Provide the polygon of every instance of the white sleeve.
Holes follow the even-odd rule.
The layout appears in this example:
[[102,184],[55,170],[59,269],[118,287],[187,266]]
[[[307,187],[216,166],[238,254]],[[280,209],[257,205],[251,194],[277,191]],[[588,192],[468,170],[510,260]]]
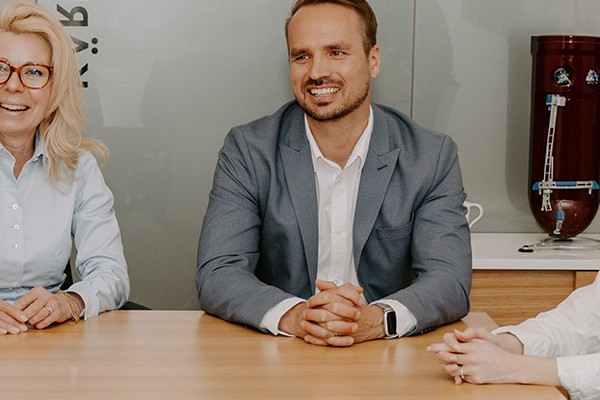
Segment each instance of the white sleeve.
[[275,335],[294,336],[286,332],[279,330],[278,326],[281,318],[286,312],[292,308],[297,304],[301,302],[306,301],[300,298],[293,297],[285,300],[281,302],[269,310],[264,316],[260,324],[260,328],[265,331],[268,331]]
[[561,384],[569,393],[572,400],[594,399],[600,397],[600,353],[576,356],[560,357],[557,360],[557,365],[558,373]]
[[573,399],[594,398],[600,393],[600,274],[593,284],[577,289],[565,300],[554,309],[543,313],[516,326],[510,326],[499,328],[493,331],[494,334],[508,332],[513,334],[524,344],[524,354],[537,356],[557,358],[557,366],[559,378],[563,387],[568,390]]

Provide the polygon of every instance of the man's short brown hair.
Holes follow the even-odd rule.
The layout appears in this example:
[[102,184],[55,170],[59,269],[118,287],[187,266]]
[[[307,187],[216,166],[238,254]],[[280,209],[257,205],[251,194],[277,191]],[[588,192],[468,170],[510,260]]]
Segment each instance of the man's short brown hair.
[[373,10],[366,0],[295,0],[291,10],[290,14],[285,23],[286,42],[288,38],[288,30],[290,22],[293,17],[302,7],[311,5],[326,4],[336,4],[353,10],[359,15],[364,27],[363,47],[366,54],[369,54],[371,49],[377,42],[377,20]]

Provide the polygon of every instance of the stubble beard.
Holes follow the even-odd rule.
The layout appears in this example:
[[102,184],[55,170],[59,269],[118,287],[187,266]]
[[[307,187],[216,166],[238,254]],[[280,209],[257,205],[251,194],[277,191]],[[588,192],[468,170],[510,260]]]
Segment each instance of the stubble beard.
[[361,95],[354,99],[349,99],[344,102],[338,107],[332,110],[327,110],[326,108],[330,103],[315,103],[314,105],[310,105],[307,101],[303,100],[297,99],[301,107],[308,116],[317,121],[323,122],[328,121],[335,121],[340,120],[349,115],[360,107],[368,97],[370,89],[370,82],[367,81],[367,83]]

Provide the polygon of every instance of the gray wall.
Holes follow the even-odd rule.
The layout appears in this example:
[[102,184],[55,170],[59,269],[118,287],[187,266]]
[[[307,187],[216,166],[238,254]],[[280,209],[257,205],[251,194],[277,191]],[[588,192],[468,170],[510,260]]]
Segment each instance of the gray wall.
[[[124,0],[55,1],[37,0],[62,20],[67,19],[57,6],[71,12],[75,6],[84,8],[88,19],[83,19],[82,9],[72,15],[82,26],[69,26],[69,33],[79,40],[79,61],[88,68],[83,77],[89,86],[85,91],[90,110],[89,134],[104,140],[113,154],[103,169],[107,182],[113,190],[132,281],[132,299],[155,308],[197,308],[194,279],[197,240],[208,197],[217,153],[229,128],[270,113],[292,97],[289,87],[283,24],[292,0]],[[486,215],[473,230],[483,232],[540,232],[528,210],[527,187],[531,59],[529,52],[530,36],[551,33],[600,35],[600,25],[593,17],[600,14],[600,3],[595,0],[371,0],[380,22],[379,41],[382,47],[383,71],[374,84],[374,101],[392,106],[410,115],[423,125],[449,134],[458,142],[465,186],[469,199],[483,204]],[[597,217],[589,232],[600,232],[600,223]]]
[[[415,59],[413,109],[413,117],[421,124],[450,134],[458,144],[465,187],[469,200],[481,203],[485,209],[485,216],[474,228],[474,232],[540,232],[529,209],[528,189],[531,70],[530,37],[547,34],[567,34],[600,36],[600,2],[593,0],[416,0]],[[600,219],[598,215],[586,232],[600,233]]]

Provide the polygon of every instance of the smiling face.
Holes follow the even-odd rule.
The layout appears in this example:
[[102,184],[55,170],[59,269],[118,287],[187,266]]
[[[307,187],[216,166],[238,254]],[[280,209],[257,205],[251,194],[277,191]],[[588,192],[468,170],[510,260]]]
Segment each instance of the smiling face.
[[[13,73],[7,82],[0,85],[0,140],[4,141],[8,138],[24,138],[33,137],[38,126],[47,113],[51,93],[52,79],[43,89],[29,89],[22,84],[17,73]],[[40,37],[34,34],[17,34],[9,32],[0,32],[0,59],[14,67],[19,67],[25,64],[37,63],[38,64],[51,65],[51,54],[47,43]]]
[[355,113],[368,116],[370,99],[370,80],[378,75],[380,68],[379,47],[375,44],[367,55],[363,48],[364,28],[359,16],[354,10],[343,6],[325,3],[317,5],[304,6],[293,16],[288,26],[288,45],[290,61],[290,78],[295,97],[309,117],[318,121],[327,121],[338,120]]

